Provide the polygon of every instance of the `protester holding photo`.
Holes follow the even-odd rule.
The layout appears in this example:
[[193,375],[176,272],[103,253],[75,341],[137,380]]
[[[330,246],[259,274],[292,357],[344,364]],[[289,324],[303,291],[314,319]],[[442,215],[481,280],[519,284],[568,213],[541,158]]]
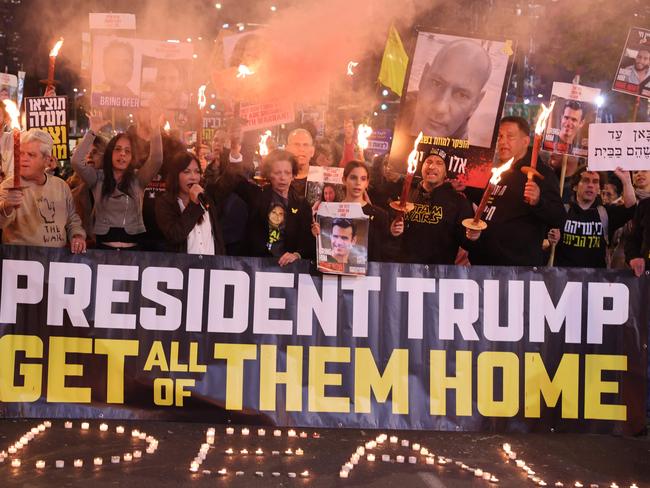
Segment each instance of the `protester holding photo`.
[[151,107],[151,122],[152,128],[149,157],[145,163],[136,171],[133,166],[137,159],[134,153],[135,143],[134,138],[130,135],[122,133],[115,136],[108,142],[104,155],[102,169],[98,169],[86,163],[86,157],[99,130],[107,123],[99,112],[93,112],[90,117],[90,129],[83,138],[71,161],[72,167],[92,190],[95,203],[95,221],[94,230],[99,248],[108,249],[137,249],[145,230],[142,212],[144,189],[161,168],[162,162],[162,143],[160,129],[160,111]]
[[315,257],[315,242],[310,232],[310,225],[312,218],[311,208],[304,199],[300,198],[292,186],[293,179],[298,173],[298,162],[291,152],[281,150],[273,150],[262,162],[262,176],[271,183],[263,189],[256,191],[249,204],[249,219],[247,228],[249,255],[256,256],[272,256],[278,259],[279,266],[285,266],[301,258],[309,259]]
[[172,161],[168,169],[166,191],[160,194],[156,199],[155,211],[157,224],[165,238],[168,249],[172,251],[206,255],[224,254],[224,245],[215,202],[200,184],[202,176],[202,169],[196,156],[186,151],[177,155]]
[[[367,194],[370,178],[368,167],[363,161],[349,161],[345,167],[343,177],[343,181],[345,188],[345,196],[341,203],[356,203],[360,204],[365,215],[369,216],[368,261],[384,261],[390,258],[390,245],[391,235],[396,236],[401,234],[399,221],[389,225],[389,218],[387,212],[379,207],[370,203]],[[312,225],[312,232],[316,237],[321,233],[320,225],[315,221]]]

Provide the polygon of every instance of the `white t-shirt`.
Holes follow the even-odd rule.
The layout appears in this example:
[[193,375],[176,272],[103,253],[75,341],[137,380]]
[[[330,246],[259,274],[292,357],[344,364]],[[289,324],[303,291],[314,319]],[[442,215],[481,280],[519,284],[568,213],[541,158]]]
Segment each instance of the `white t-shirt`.
[[[201,222],[196,224],[193,229],[189,234],[187,240],[187,254],[215,255],[214,240],[209,215],[206,211]],[[178,197],[178,202],[182,213],[185,209],[182,200]]]

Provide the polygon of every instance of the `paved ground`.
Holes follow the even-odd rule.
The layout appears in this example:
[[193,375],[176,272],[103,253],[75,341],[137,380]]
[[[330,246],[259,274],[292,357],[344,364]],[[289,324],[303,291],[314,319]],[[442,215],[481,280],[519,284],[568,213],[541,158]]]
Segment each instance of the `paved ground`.
[[[400,441],[392,445],[390,439],[368,452],[376,454],[375,463],[362,458],[346,480],[339,477],[340,468],[358,448],[383,432],[352,430],[318,430],[319,438],[313,438],[314,430],[305,429],[308,438],[289,437],[283,427],[281,437],[274,437],[272,428],[266,427],[266,437],[259,437],[255,426],[247,437],[241,436],[241,427],[236,425],[234,436],[225,435],[225,426],[213,425],[216,430],[215,442],[197,473],[190,472],[189,467],[205,439],[205,432],[212,424],[108,421],[108,432],[99,432],[99,421],[90,421],[89,431],[81,431],[79,421],[74,421],[72,429],[65,429],[63,420],[55,420],[52,425],[23,448],[0,464],[0,486],[42,487],[69,486],[161,488],[182,486],[283,487],[399,487],[403,488],[488,487],[496,486],[515,487],[535,486],[513,462],[507,462],[501,447],[505,441],[550,487],[559,481],[569,488],[578,480],[585,486],[610,487],[613,481],[623,488],[635,483],[640,487],[650,487],[650,443],[648,437],[626,438],[609,436],[553,434],[501,435],[436,432],[386,432],[387,436],[397,435]],[[39,422],[2,420],[0,424],[0,451],[5,450]],[[131,437],[132,428],[144,431],[158,440],[158,449],[152,454],[144,453],[148,441]],[[455,461],[489,472],[500,480],[497,485],[479,478],[457,465]],[[112,465],[110,457],[136,450],[143,451],[142,458]],[[426,465],[426,455],[414,453],[412,443],[419,443],[437,456],[434,465]],[[239,451],[247,448],[252,454],[259,447],[264,455],[241,455]],[[11,468],[11,458],[21,458],[21,467]],[[305,451],[302,456],[284,454],[289,449]],[[80,458],[84,463],[83,468],[73,468],[73,460]],[[115,434],[116,425],[125,426],[125,435]],[[94,457],[103,457],[102,467],[93,466]],[[35,467],[36,460],[44,460],[47,466],[40,470]],[[453,459],[448,464],[439,465],[439,456]],[[64,469],[54,468],[56,459],[65,461]],[[408,456],[416,456],[416,464],[408,464]],[[390,455],[391,462],[381,462],[382,455]],[[395,462],[398,455],[405,457],[405,464]],[[236,454],[230,457],[224,451],[231,447]],[[401,440],[409,440],[410,447],[401,447]],[[309,478],[299,477],[304,470],[309,470]],[[225,467],[228,473],[221,477],[217,472]],[[296,473],[297,478],[290,478],[288,473]]]

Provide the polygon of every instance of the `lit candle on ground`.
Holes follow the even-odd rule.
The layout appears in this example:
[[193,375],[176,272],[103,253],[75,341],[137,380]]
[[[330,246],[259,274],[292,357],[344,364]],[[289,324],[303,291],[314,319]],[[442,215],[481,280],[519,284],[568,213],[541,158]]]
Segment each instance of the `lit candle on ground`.
[[248,436],[250,432],[251,431],[247,428],[242,428],[241,433],[244,436]]
[[287,433],[288,437],[296,437],[296,431],[292,429],[290,429]]
[[116,464],[118,464],[120,461],[120,456],[111,456],[111,463]]
[[312,436],[314,439],[318,439],[320,438],[320,434],[316,432],[314,432]]
[[145,440],[147,437],[146,433],[142,432],[141,432],[138,437],[141,440]]
[[136,458],[141,458],[142,456],[142,451],[140,450],[135,450],[133,453],[133,457]]
[[17,468],[15,467],[20,467],[21,463],[21,460],[17,458],[13,459],[12,458],[11,465],[12,467]]
[[225,450],[225,454],[230,455],[232,455],[234,452],[232,448],[229,448]]
[[261,448],[257,448],[259,449],[256,449],[255,454],[258,455],[263,455],[263,450]]
[[81,459],[75,459],[73,462],[73,466],[77,468],[83,467],[83,460]]
[[490,481],[492,483],[497,483],[499,482],[498,478],[494,477],[496,476],[491,476]]
[[296,477],[296,473],[294,472],[289,472],[288,475],[289,478],[294,478]]
[[296,449],[295,453],[297,456],[301,456],[305,453],[304,452],[301,448],[297,448],[299,449]]
[[199,463],[193,460],[190,466],[190,471],[193,472],[197,472],[199,468]]
[[396,458],[396,462],[399,463],[404,463],[404,456],[401,455],[397,455]]
[[488,480],[488,482],[491,477],[491,474],[488,472],[484,472],[483,476],[482,476],[484,480]]
[[103,432],[109,431],[108,430],[108,425],[104,423],[102,423],[101,425],[100,423],[99,430]]
[[511,450],[508,454],[509,459],[513,460],[517,458],[516,452],[512,451]]
[[9,446],[8,451],[9,454],[15,454],[17,452],[17,448],[13,445],[11,446]]
[[281,430],[275,430],[274,429],[273,434],[275,437],[280,437],[281,435]]
[[511,445],[508,443],[504,443],[502,447],[505,452],[508,453],[511,451]]
[[354,469],[354,465],[350,462],[346,462],[342,468],[348,471],[352,471],[350,470]]
[[244,474],[244,472],[242,471],[236,471],[236,476],[243,476]]
[[368,453],[366,457],[369,462],[374,462],[375,460],[375,455],[371,453],[369,455]]
[[408,440],[402,440],[401,442],[401,446],[406,447],[408,447],[410,443],[409,442]]
[[51,421],[47,420],[43,422],[43,424],[46,428],[50,428],[52,424]]
[[98,466],[103,464],[103,459],[100,457],[95,457],[93,461],[94,465]]
[[226,468],[221,468],[221,469],[217,471],[217,475],[218,473],[220,476],[224,476],[228,473],[227,472]]
[[394,444],[398,442],[398,437],[396,436],[391,436],[389,440],[389,441],[391,441],[389,442]]
[[310,476],[308,475],[310,475],[308,470],[306,470],[300,473],[300,475],[301,477],[306,478]]
[[248,455],[248,450],[246,449],[242,449],[240,452],[240,454],[244,455]]
[[40,424],[39,424],[37,428],[38,428],[39,432],[44,432],[46,428],[46,426],[42,423]]
[[230,427],[227,427],[226,430],[226,434],[229,435],[233,435],[234,433],[234,428]]
[[347,471],[343,470],[342,469],[339,473],[339,477],[342,478],[348,478],[349,474]]
[[358,448],[357,446],[356,453],[360,455],[362,455],[361,456],[365,454],[365,448],[363,446],[359,446]]
[[89,423],[87,422],[82,422],[81,425],[81,430],[88,430],[89,428]]
[[435,464],[435,458],[431,456],[432,457],[427,457],[425,462],[426,462],[427,465],[431,465]]
[[478,468],[474,470],[474,476],[477,477],[481,477],[483,476],[483,472],[482,469],[478,469]]
[[21,436],[20,441],[23,445],[27,445],[28,444],[30,439],[26,436]]
[[139,430],[135,429],[131,431],[131,436],[135,438],[138,438],[140,434]]
[[291,448],[288,448],[288,449],[284,451],[284,454],[289,456],[293,455],[293,452]]
[[301,432],[299,435],[300,438],[307,438],[308,436],[309,435],[305,432]]
[[214,427],[211,427],[210,429],[209,427],[206,433],[206,436],[215,436],[216,432]]
[[382,461],[385,462],[389,462],[390,460],[390,455],[386,454],[383,454],[382,457]]
[[272,472],[272,476],[274,477],[278,477],[282,474],[279,472]]
[[424,447],[423,446],[420,450],[420,454],[423,455],[428,455],[429,453],[428,449]]
[[206,439],[209,444],[214,444],[215,442],[215,437],[213,436],[207,436]]
[[14,444],[14,447],[19,450],[23,448],[23,443],[19,441]]
[[64,460],[56,460],[55,463],[55,467],[58,468],[64,468],[65,464]]
[[256,470],[255,475],[259,477],[263,477],[263,472],[259,471],[257,471]]
[[259,437],[260,436],[265,436],[266,432],[265,429],[258,429],[257,433]]
[[351,456],[350,461],[353,465],[357,465],[360,459],[360,456],[357,454],[355,453]]
[[37,469],[41,469],[45,468],[45,461],[41,460],[37,460],[35,464],[35,465]]
[[73,427],[73,423],[70,421],[66,421],[64,424],[64,428],[67,429],[69,429]]
[[145,450],[147,454],[152,454],[156,451],[156,447],[152,446],[148,447]]
[[416,464],[416,460],[417,461],[415,456],[409,456],[408,460],[410,464]]
[[36,435],[37,434],[40,432],[38,428],[35,427],[31,429],[30,432],[31,433]]
[[121,434],[122,434],[126,431],[125,430],[124,426],[117,426],[116,429],[116,433]]
[[279,451],[275,450],[272,451],[272,456],[277,456],[281,453]]
[[134,456],[130,453],[125,453],[123,456],[124,461],[132,461],[133,457]]
[[517,467],[522,468],[525,466],[525,461],[521,460],[522,459],[517,459],[515,462]]

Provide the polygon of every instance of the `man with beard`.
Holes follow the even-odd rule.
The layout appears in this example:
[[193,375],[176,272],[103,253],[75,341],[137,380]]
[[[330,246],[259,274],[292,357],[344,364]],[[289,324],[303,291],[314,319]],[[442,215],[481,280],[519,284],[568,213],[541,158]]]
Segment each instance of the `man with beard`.
[[306,129],[299,128],[290,132],[288,136],[286,150],[294,155],[298,163],[298,172],[291,185],[297,195],[303,198],[305,198],[307,177],[308,177],[310,161],[314,154],[315,150],[313,139],[310,133]]
[[620,70],[620,74],[624,75],[624,81],[631,84],[640,85],[647,79],[650,74],[650,46],[646,45],[641,45],[638,49],[634,63],[629,67]]

